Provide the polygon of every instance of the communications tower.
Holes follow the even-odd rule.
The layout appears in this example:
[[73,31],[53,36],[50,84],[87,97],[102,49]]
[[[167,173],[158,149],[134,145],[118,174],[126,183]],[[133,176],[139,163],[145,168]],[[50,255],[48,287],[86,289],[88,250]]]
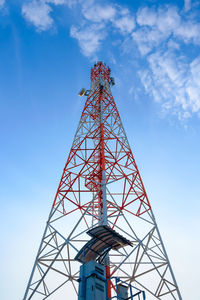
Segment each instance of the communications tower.
[[132,300],[143,299],[181,300],[182,298],[148,198],[114,100],[111,91],[114,80],[110,75],[110,68],[101,62],[97,62],[91,70],[91,85],[90,90],[81,89],[80,96],[87,96],[85,104],[69,155],[50,212],[26,290],[23,300],[60,299],[83,300],[134,299]]

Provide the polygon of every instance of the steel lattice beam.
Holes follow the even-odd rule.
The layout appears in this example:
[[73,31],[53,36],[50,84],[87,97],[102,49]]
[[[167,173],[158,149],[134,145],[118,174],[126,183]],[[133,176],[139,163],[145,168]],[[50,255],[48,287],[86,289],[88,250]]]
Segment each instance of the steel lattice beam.
[[[26,291],[23,299],[51,299],[62,298],[61,289],[65,296],[70,286],[77,295],[77,282],[80,264],[74,260],[76,253],[89,239],[86,233],[88,229],[105,222],[111,227],[127,237],[133,243],[133,247],[128,246],[117,252],[111,250],[110,257],[110,276],[116,275],[124,280],[144,289],[151,299],[172,299],[181,300],[182,298],[177,284],[146,192],[115,103],[110,88],[110,69],[99,61],[91,71],[91,86],[74,139],[57,191],[50,213]],[[115,294],[112,282],[109,286]]]

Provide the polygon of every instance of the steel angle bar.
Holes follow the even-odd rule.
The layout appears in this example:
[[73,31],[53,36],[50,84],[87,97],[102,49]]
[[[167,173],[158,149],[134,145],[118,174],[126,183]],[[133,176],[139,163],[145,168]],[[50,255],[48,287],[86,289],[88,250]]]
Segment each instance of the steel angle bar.
[[[37,293],[43,296],[47,296],[45,294],[39,291],[37,291]],[[30,288],[31,291],[34,289]],[[44,298],[43,297],[43,299],[44,299]]]
[[[89,229],[85,229],[85,230],[80,232],[80,233],[75,236],[71,237],[71,239],[69,240],[74,241],[75,238],[83,234],[84,232],[85,234],[88,230]],[[97,226],[98,224],[99,223],[95,223],[94,225],[89,228],[91,229]]]
[[108,189],[107,187],[107,189],[109,193],[109,194],[113,200],[116,206],[116,208],[118,208],[119,210],[120,211],[121,211],[123,217],[126,221],[133,234],[134,234],[138,242],[138,240],[139,240],[136,234],[127,220],[124,215],[124,214],[120,208],[119,208],[118,207],[118,206],[115,200],[112,195]]
[[[48,272],[51,267],[58,256],[60,252],[61,252],[64,247],[66,243],[64,243],[59,250],[55,257],[52,261],[50,265],[44,274],[41,279],[38,283],[28,299],[31,299],[34,293],[37,289]],[[78,226],[82,219],[85,214],[91,205],[93,201],[93,200],[92,200],[88,206],[88,207],[81,217],[72,231],[68,237],[68,239],[69,239],[71,235],[72,235],[76,228]],[[31,277],[28,284],[27,289],[25,293],[24,300],[25,300],[28,293],[29,288],[32,278],[35,268],[36,263],[35,263],[34,268],[32,272]],[[41,244],[40,247],[41,245],[42,247],[42,243],[47,230],[48,223],[47,223]],[[94,196],[94,198],[93,199],[97,196],[99,192]],[[35,262],[37,261],[37,257]],[[40,250],[41,247],[38,249]]]
[[60,251],[62,251],[63,247],[64,249],[65,244],[63,244],[60,250],[52,261],[51,263],[48,267],[46,271],[39,282],[38,283],[37,285],[28,299],[31,299],[34,293],[40,285],[41,283],[44,279],[46,275],[55,261],[58,256]]
[[[138,239],[137,239],[124,230],[122,228],[115,224],[115,227],[117,228],[127,235],[134,240],[132,241],[135,242],[137,241],[138,243]],[[114,225],[114,223],[110,220],[109,219],[109,223],[113,225]]]
[[114,271],[111,275],[115,274],[113,273],[116,272],[119,267],[126,261],[129,256],[130,258],[130,256],[139,246],[140,245],[142,244],[143,240],[145,240],[145,239],[151,231],[149,233],[145,235],[145,237],[141,240],[139,242],[128,255],[119,265]]
[[[47,224],[46,224],[42,239],[37,253],[35,261],[33,267],[28,283],[27,288],[26,288],[23,300],[26,300],[28,293],[29,289],[34,273],[36,265],[37,259],[39,257],[40,251],[42,247],[42,244],[46,234],[48,226],[48,221]],[[53,208],[52,206],[49,216],[50,216],[53,209]]]
[[50,225],[52,228],[53,229],[57,232],[58,235],[64,239],[65,243],[66,244],[70,244],[70,247],[71,245],[74,249],[75,250],[78,252],[79,251],[76,247],[72,245],[69,239],[67,239],[61,234],[52,226]]
[[100,191],[100,188],[99,190],[95,195],[89,204],[87,208],[77,223],[74,227],[70,234],[69,235],[67,239],[69,240],[72,235],[78,226],[85,215],[89,209],[91,205],[95,199],[98,195]]
[[60,288],[64,285],[69,281],[71,280],[69,279],[68,279],[65,281],[55,289],[51,292],[48,294],[50,295],[48,295],[44,298],[42,300],[46,299],[54,293]]
[[38,257],[38,259],[45,258],[43,257],[48,257],[55,254],[54,251],[57,250],[59,251],[59,247],[61,247],[66,244],[65,242],[62,244],[57,248],[52,249],[48,251],[48,252],[43,255]]
[[[61,271],[60,271],[53,267],[50,268],[50,269],[66,277],[70,277],[71,276],[67,274]],[[41,262],[39,263],[46,267],[48,267],[48,265],[43,262]]]
[[[158,269],[159,267],[160,266],[157,267],[149,255],[144,248],[144,244],[142,242],[141,247],[142,247],[144,251],[142,257],[145,253],[146,254],[154,267],[154,268],[157,272],[162,279],[162,276]],[[150,240],[150,238],[149,236],[148,243],[145,245],[147,246]],[[165,264],[162,265],[164,265],[168,263],[167,261]],[[136,270],[137,272],[137,269]]]
[[168,265],[167,265],[162,277],[159,283],[156,291],[155,294],[159,294],[160,289],[161,291],[161,286],[163,281],[163,277],[164,277],[168,268]]
[[152,210],[152,214],[155,224],[157,233],[159,237],[164,253],[166,258],[168,262],[169,267],[172,278],[174,282],[177,287],[177,293],[180,300],[182,300],[182,297],[176,281],[176,279],[171,266],[166,250],[160,234],[155,218],[154,213],[153,215],[153,211]]
[[[167,263],[167,262],[164,263],[158,266],[145,271],[137,275],[133,276],[134,277],[130,280],[132,281],[136,280],[134,279],[137,278],[143,275],[158,269],[168,264]],[[163,280],[163,276],[159,276],[162,278]]]

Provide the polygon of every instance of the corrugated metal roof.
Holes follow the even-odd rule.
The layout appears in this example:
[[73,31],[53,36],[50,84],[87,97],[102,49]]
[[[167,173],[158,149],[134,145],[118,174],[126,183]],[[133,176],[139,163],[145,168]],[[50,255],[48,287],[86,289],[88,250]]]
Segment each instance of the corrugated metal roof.
[[120,249],[121,247],[128,246],[126,245],[132,246],[132,243],[114,230],[108,226],[104,225],[100,225],[100,226],[95,227],[88,231],[87,234],[91,236],[93,238],[85,244],[78,253],[75,258],[75,260],[77,260],[83,263],[84,260],[84,264],[85,263],[91,260],[96,260],[100,259],[106,255],[111,249],[116,250]]

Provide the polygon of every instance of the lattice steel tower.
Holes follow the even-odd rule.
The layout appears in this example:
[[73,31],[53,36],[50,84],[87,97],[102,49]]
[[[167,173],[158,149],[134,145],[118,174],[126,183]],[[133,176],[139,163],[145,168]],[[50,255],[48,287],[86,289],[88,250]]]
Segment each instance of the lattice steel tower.
[[[110,68],[101,62],[97,62],[91,70],[91,87],[89,91],[82,90],[79,94],[87,96],[87,98],[74,139],[47,222],[46,226],[29,281],[23,299],[60,299],[82,299],[89,300],[84,287],[87,277],[81,279],[79,273],[80,266],[91,261],[104,267],[106,271],[105,279],[96,275],[96,271],[89,275],[105,283],[106,294],[98,299],[125,299],[122,293],[120,298],[118,293],[120,288],[126,287],[131,289],[129,297],[140,299],[145,292],[147,300],[154,299],[170,300],[182,298],[165,249],[157,224],[123,126],[114,100],[110,88],[115,81],[110,75]],[[78,282],[82,282],[82,287],[78,289]],[[97,283],[96,287],[103,291]]]

